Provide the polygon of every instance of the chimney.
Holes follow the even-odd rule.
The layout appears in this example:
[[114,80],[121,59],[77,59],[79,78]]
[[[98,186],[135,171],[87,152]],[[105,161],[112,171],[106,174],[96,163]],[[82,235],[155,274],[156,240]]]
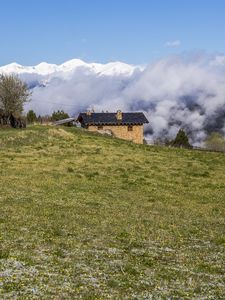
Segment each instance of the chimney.
[[86,113],[87,116],[91,116],[92,113],[89,109]]
[[122,120],[122,111],[120,110],[118,110],[116,114],[116,117],[118,121],[121,120]]

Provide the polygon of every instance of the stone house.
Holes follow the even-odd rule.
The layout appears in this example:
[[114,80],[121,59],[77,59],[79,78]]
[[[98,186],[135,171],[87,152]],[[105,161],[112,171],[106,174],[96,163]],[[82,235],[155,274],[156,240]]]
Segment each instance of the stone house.
[[115,137],[131,141],[135,143],[142,144],[143,142],[143,124],[149,123],[145,115],[141,112],[137,112],[125,113],[118,111],[115,113],[107,113],[109,112],[97,113],[89,111],[85,113],[80,113],[77,120],[80,122],[82,127],[94,132],[106,133],[110,133]]

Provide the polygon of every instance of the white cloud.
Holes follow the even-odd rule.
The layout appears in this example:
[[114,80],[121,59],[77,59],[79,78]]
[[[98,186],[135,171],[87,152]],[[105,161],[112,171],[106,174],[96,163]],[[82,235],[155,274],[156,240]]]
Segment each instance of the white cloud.
[[165,44],[166,47],[172,47],[170,48],[179,47],[181,45],[181,41],[179,40],[176,40],[172,41],[167,41]]
[[211,66],[215,66],[217,67],[221,66],[225,66],[225,55],[216,55],[218,56],[214,57],[210,63]]
[[22,78],[35,87],[33,91],[32,101],[28,104],[27,109],[34,109],[37,114],[51,114],[53,110],[63,109],[74,116],[92,106],[97,111],[107,110],[112,111],[119,109],[126,111],[144,111],[151,124],[146,126],[146,133],[154,139],[161,137],[173,138],[180,127],[184,128],[190,134],[192,141],[197,144],[201,142],[208,132],[221,130],[223,133],[225,126],[225,67],[210,63],[217,57],[197,56],[174,56],[159,60],[143,69],[134,69],[133,73],[127,72],[118,74],[118,68],[113,69],[116,72],[99,74],[84,67],[77,67],[74,71],[64,72],[57,72],[50,75],[21,74]]

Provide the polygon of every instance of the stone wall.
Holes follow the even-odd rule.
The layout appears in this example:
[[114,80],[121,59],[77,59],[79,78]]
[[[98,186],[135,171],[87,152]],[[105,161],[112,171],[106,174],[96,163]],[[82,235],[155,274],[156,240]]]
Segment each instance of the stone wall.
[[133,143],[143,144],[143,125],[133,125],[132,127],[132,131],[130,131],[128,130],[128,126],[116,126],[118,125],[112,126],[106,125],[101,128],[98,129],[98,126],[94,126],[92,125],[87,128],[90,131],[104,131],[108,130],[112,131],[112,132],[115,137],[131,141],[135,142]]

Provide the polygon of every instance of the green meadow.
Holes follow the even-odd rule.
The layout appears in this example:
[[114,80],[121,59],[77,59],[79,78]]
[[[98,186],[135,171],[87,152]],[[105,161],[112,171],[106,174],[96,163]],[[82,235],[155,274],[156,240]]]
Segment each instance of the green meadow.
[[224,254],[225,238],[224,234],[225,198],[225,155],[221,153],[206,152],[135,144],[117,139],[88,133],[81,129],[61,127],[33,126],[23,130],[4,129],[0,130],[0,299],[7,299],[191,299],[224,299],[225,292],[224,273]]

